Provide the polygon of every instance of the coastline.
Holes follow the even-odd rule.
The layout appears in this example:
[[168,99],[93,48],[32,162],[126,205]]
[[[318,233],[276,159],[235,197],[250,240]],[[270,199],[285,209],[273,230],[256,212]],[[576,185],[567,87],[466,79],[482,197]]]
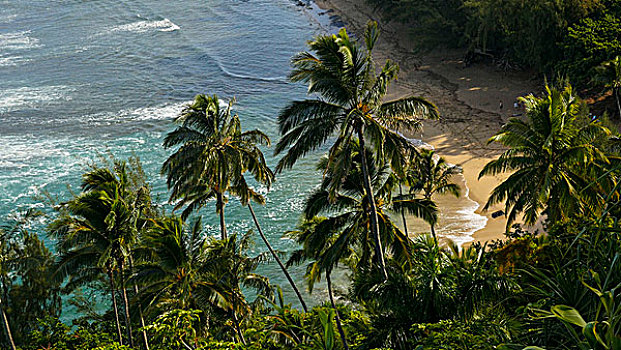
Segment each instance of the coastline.
[[491,192],[502,180],[502,176],[478,178],[478,174],[485,164],[499,155],[503,151],[498,145],[487,145],[487,140],[514,114],[519,112],[512,107],[516,98],[539,90],[538,84],[533,82],[527,72],[501,72],[488,65],[474,64],[467,67],[462,63],[463,51],[438,49],[421,56],[413,54],[415,46],[407,34],[407,26],[400,23],[387,23],[363,0],[315,0],[318,7],[341,17],[350,32],[360,36],[369,20],[377,20],[381,29],[381,36],[374,52],[374,57],[380,64],[389,58],[400,65],[399,79],[390,87],[389,98],[396,98],[409,94],[426,97],[438,106],[442,119],[438,121],[424,121],[424,131],[412,136],[432,145],[438,154],[451,163],[462,167],[469,198],[480,205],[475,213],[488,218],[485,226],[472,234],[474,241],[483,242],[503,238],[506,224],[504,217],[492,218],[491,214],[504,206],[495,206],[486,211],[482,210]]

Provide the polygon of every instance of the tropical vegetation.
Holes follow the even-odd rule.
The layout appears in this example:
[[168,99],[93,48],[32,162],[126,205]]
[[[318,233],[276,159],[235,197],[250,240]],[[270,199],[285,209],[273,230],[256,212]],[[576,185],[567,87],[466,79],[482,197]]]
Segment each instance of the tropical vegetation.
[[[170,205],[158,204],[138,158],[92,164],[83,172],[80,190],[45,213],[32,210],[9,217],[0,228],[0,347],[9,349],[104,350],[155,349],[213,350],[344,349],[621,349],[621,184],[619,134],[606,117],[592,118],[588,106],[565,79],[545,86],[541,94],[522,97],[526,115],[510,119],[488,142],[501,144],[505,152],[485,166],[480,175],[505,175],[488,200],[488,206],[504,205],[508,221],[503,240],[460,246],[436,238],[444,233],[436,224],[442,208],[436,201],[439,195],[461,196],[456,180],[462,170],[433,152],[412,144],[404,135],[420,127],[422,118],[439,118],[439,112],[432,102],[414,95],[387,101],[388,85],[397,77],[398,67],[389,60],[378,70],[371,55],[379,37],[378,24],[370,23],[359,42],[343,30],[333,35],[322,35],[309,42],[309,50],[294,57],[291,81],[308,84],[310,98],[285,105],[278,119],[281,135],[274,152],[282,156],[274,172],[268,166],[263,153],[271,141],[261,130],[245,131],[232,100],[201,94],[183,109],[162,145],[172,153],[161,168],[170,190]],[[281,234],[292,244],[289,256],[273,248],[251,205],[263,205],[276,176],[321,147],[327,151],[316,165],[322,180],[305,200],[298,225]],[[262,245],[254,246],[254,230],[238,233],[225,219],[231,197],[247,208]],[[261,271],[269,263],[276,263],[296,294],[291,299]],[[618,96],[620,90],[609,72],[617,72],[618,58],[601,60],[597,78]],[[209,235],[200,211],[215,201],[221,234]],[[301,293],[289,269],[302,264],[308,294]],[[408,232],[407,216],[425,221],[430,231]],[[592,8],[584,2],[576,15]]]

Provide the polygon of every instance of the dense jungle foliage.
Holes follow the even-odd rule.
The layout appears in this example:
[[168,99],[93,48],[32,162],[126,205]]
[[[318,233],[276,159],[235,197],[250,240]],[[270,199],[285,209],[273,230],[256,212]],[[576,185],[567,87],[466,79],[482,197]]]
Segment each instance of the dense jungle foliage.
[[[152,201],[150,185],[137,159],[111,161],[92,166],[83,174],[80,192],[53,207],[44,232],[34,230],[41,214],[33,210],[7,218],[0,232],[0,302],[3,348],[28,350],[215,349],[621,349],[621,171],[619,134],[603,119],[591,119],[588,108],[566,81],[550,85],[537,96],[522,97],[526,116],[511,119],[490,141],[503,145],[507,151],[484,168],[480,176],[508,173],[508,177],[494,191],[488,203],[505,205],[508,229],[504,240],[461,248],[436,238],[437,195],[461,195],[451,177],[460,171],[430,151],[414,147],[401,133],[419,128],[423,118],[438,118],[439,112],[431,102],[414,96],[385,101],[388,86],[396,76],[399,67],[388,61],[377,70],[371,54],[380,34],[376,24],[370,23],[360,43],[350,38],[344,29],[336,35],[320,36],[309,43],[309,50],[294,57],[290,80],[309,84],[309,100],[293,101],[278,115],[281,137],[274,150],[283,157],[274,171],[267,167],[262,151],[271,141],[259,130],[244,131],[232,103],[222,104],[217,96],[198,95],[179,115],[163,146],[172,151],[161,172],[167,177],[174,213]],[[324,174],[320,185],[307,199],[297,227],[283,233],[297,249],[286,258],[271,247],[251,206],[266,203],[253,184],[269,187],[279,174],[322,145],[330,147],[317,166]],[[299,290],[287,272],[290,265],[305,265],[308,291],[317,290],[319,281],[326,282],[326,297],[322,304],[310,308],[299,291],[293,300],[284,300],[281,289],[256,271],[264,263],[277,263],[295,291]],[[239,200],[255,223],[256,231],[228,232],[226,218],[228,201]],[[220,237],[206,236],[199,210],[215,207],[220,219]],[[429,224],[429,232],[406,232],[400,228],[408,213]],[[546,232],[528,232],[513,222],[542,223]],[[346,274],[347,284],[332,285],[333,273]],[[70,324],[63,323],[68,308],[79,316]],[[263,254],[251,249],[254,240],[266,247]],[[595,10],[584,4],[575,15]],[[41,237],[55,244],[47,248]]]
[[465,0],[365,0],[384,11],[384,18],[407,23],[411,29],[411,34],[426,46],[441,44],[465,48],[470,59],[492,56],[496,62],[504,68],[511,67],[533,68],[545,74],[567,76],[582,88],[590,82],[596,66],[621,54],[621,2],[614,0]]

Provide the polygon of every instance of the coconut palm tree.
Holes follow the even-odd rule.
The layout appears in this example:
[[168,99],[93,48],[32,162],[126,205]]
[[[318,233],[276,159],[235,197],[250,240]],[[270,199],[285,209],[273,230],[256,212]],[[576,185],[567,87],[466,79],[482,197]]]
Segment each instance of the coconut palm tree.
[[169,201],[176,201],[175,210],[186,206],[182,214],[185,219],[192,211],[205,205],[211,199],[216,199],[216,210],[220,218],[221,239],[227,238],[224,210],[227,201],[226,192],[242,197],[248,195],[243,190],[237,191],[235,186],[239,181],[239,176],[248,170],[259,183],[271,183],[273,176],[271,171],[265,164],[264,157],[257,145],[269,145],[269,138],[259,130],[242,131],[239,118],[236,114],[230,114],[234,99],[230,100],[226,108],[222,107],[217,96],[206,96],[201,94],[196,96],[193,103],[185,108],[175,122],[182,124],[167,135],[164,141],[164,148],[178,147],[174,153],[164,162],[161,172],[167,176],[167,183],[172,192]]
[[386,277],[383,250],[381,245],[379,221],[369,170],[367,150],[367,142],[371,146],[378,162],[389,162],[398,167],[403,160],[405,151],[410,145],[400,132],[420,129],[420,117],[438,117],[437,109],[433,104],[422,98],[410,96],[391,101],[383,101],[389,85],[397,76],[398,66],[388,60],[378,75],[371,54],[379,36],[377,23],[369,22],[364,37],[364,46],[352,40],[343,28],[337,35],[322,35],[309,43],[310,51],[297,54],[292,61],[293,69],[289,79],[294,82],[304,82],[309,84],[308,93],[318,94],[320,98],[292,102],[282,110],[278,118],[280,132],[283,136],[275,148],[275,154],[286,153],[277,166],[277,172],[291,167],[302,157],[336,137],[329,151],[330,163],[338,164],[338,170],[330,193],[335,194],[338,185],[351,168],[350,141],[357,138],[363,153],[362,160],[363,182],[368,203],[370,207],[370,229],[374,243],[375,259],[383,275]]
[[301,249],[294,251],[287,264],[289,265],[298,264],[305,260],[312,260],[307,266],[306,271],[306,275],[309,291],[312,292],[315,282],[320,281],[322,272],[324,272],[328,288],[328,292],[331,305],[335,312],[335,317],[341,340],[345,349],[349,349],[345,333],[342,326],[340,315],[336,306],[334,299],[332,287],[331,276],[333,269],[337,267],[339,261],[344,260],[350,253],[349,249],[336,250],[331,247],[338,238],[338,231],[336,231],[328,224],[323,223],[328,219],[324,217],[315,217],[300,224],[299,230],[286,232],[286,235],[295,240],[303,247]]
[[595,163],[607,163],[608,159],[599,146],[601,140],[609,137],[610,131],[598,122],[590,122],[584,105],[575,95],[571,86],[567,85],[561,89],[552,88],[546,85],[546,94],[540,98],[530,95],[521,99],[526,108],[527,119],[511,118],[489,142],[497,142],[508,148],[499,158],[488,163],[480,172],[479,177],[507,172],[514,172],[493,190],[484,208],[504,201],[507,214],[507,231],[521,212],[526,224],[534,224],[543,210],[547,212],[548,218],[553,222],[562,221],[583,211],[585,204],[581,190],[591,182],[586,176],[589,168],[593,168]]
[[[226,292],[227,299],[223,309],[230,314],[234,328],[241,343],[246,343],[241,327],[240,320],[248,319],[252,312],[252,305],[266,299],[270,301],[273,297],[273,289],[267,278],[254,272],[260,263],[267,261],[268,255],[264,253],[254,257],[249,257],[247,253],[252,243],[250,233],[239,237],[233,235],[227,240],[212,241],[206,248],[206,253],[211,262],[212,274],[215,278],[215,287]],[[242,288],[254,290],[260,297],[251,303],[246,300]]]
[[600,66],[596,67],[596,74],[594,80],[599,83],[602,83],[604,87],[611,89],[615,99],[620,119],[621,117],[621,103],[620,99],[621,81],[621,56],[616,56],[615,58],[609,61],[604,62]]
[[97,280],[103,276],[107,276],[110,287],[110,292],[119,342],[123,345],[117,300],[117,277],[120,272],[117,263],[117,257],[121,254],[116,228],[113,222],[109,226],[107,221],[115,221],[113,218],[116,212],[111,210],[110,202],[114,200],[99,192],[88,192],[81,194],[69,202],[63,204],[65,212],[51,224],[50,231],[52,236],[58,239],[57,250],[60,254],[56,275],[62,279],[69,278],[67,288],[71,289]]
[[[116,297],[116,281],[118,277],[119,287],[124,305],[124,312],[128,343],[132,347],[133,343],[129,301],[126,289],[126,276],[128,269],[128,261],[137,242],[138,224],[146,219],[141,216],[150,199],[147,188],[133,189],[125,162],[116,162],[113,169],[95,167],[83,175],[82,193],[60,206],[61,216],[50,225],[50,233],[58,239],[57,249],[60,253],[59,264],[57,275],[61,278],[69,278],[67,287],[72,288],[96,280],[103,274],[108,277],[114,312],[117,323],[117,330],[121,343],[120,327]],[[148,340],[144,344],[148,349]],[[143,341],[147,335],[143,333]]]
[[[331,194],[329,188],[334,180],[333,176],[339,169],[333,169],[328,157],[323,157],[317,168],[325,173],[322,185],[308,196],[304,210],[304,220],[310,220],[317,216],[324,215],[329,216],[322,225],[326,225],[326,229],[322,229],[323,232],[338,232],[339,238],[332,243],[333,254],[340,256],[347,253],[351,253],[350,260],[357,268],[370,267],[373,248],[373,240],[370,234],[371,216],[362,178],[361,161],[362,155],[357,145],[351,145],[353,166],[349,173],[343,180],[339,189],[335,194]],[[397,183],[397,178],[387,165],[376,167],[374,159],[370,156],[369,171],[371,175],[380,229],[381,243],[386,246],[394,258],[403,262],[407,262],[410,251],[409,239],[396,225],[391,219],[390,214],[404,210],[415,216],[420,217],[428,223],[435,222],[437,209],[433,202],[410,195],[406,195],[398,199],[393,198],[393,191]]]
[[[463,170],[458,166],[448,164],[444,158],[436,156],[434,150],[422,149],[413,156],[414,160],[410,162],[405,174],[406,182],[410,189],[410,193],[420,192],[425,200],[432,201],[434,195],[451,195],[455,197],[460,197],[460,189],[458,185],[452,182],[455,175],[460,174]],[[432,235],[437,242],[435,230],[435,222],[430,224]]]
[[200,217],[192,224],[190,232],[185,232],[183,219],[177,217],[165,217],[156,220],[145,241],[148,258],[136,266],[136,271],[130,282],[143,286],[141,293],[142,299],[146,304],[147,312],[155,314],[176,309],[195,309],[207,312],[216,308],[227,313],[233,321],[235,331],[241,342],[245,342],[239,324],[239,316],[250,312],[250,307],[241,291],[242,286],[255,289],[261,295],[271,296],[271,288],[267,279],[253,272],[261,261],[265,261],[265,254],[251,259],[246,254],[250,240],[249,236],[244,236],[238,239],[236,235],[232,235],[225,240],[211,240],[203,233]]
[[208,261],[204,250],[208,242],[202,229],[201,218],[197,219],[191,226],[190,232],[185,232],[184,221],[179,217],[162,217],[154,220],[152,226],[143,239],[144,249],[141,250],[142,259],[136,265],[134,274],[130,279],[130,283],[141,285],[141,301],[145,304],[147,313],[156,314],[160,311],[179,309],[202,309],[202,301],[207,300],[215,300],[219,297],[213,294],[214,290],[208,275],[208,269],[205,265]]
[[[218,112],[219,104],[217,97],[206,97],[198,94],[193,105],[186,108],[177,121],[184,124],[168,135],[165,142],[166,148],[183,143],[182,147],[164,163],[164,168],[174,172],[172,165],[187,155],[191,156],[191,152],[201,152],[207,157],[206,153],[226,147],[226,151],[222,151],[218,158],[209,160],[204,165],[192,163],[191,167],[204,167],[204,171],[210,176],[208,171],[220,169],[223,173],[218,179],[226,178],[228,182],[226,186],[228,191],[239,198],[242,205],[247,206],[261,238],[279,265],[296,294],[304,310],[308,309],[296,285],[280,259],[265,236],[252,207],[251,200],[261,205],[265,204],[264,197],[252,189],[246,181],[244,174],[249,171],[258,183],[263,184],[269,189],[274,179],[274,174],[267,165],[262,151],[258,148],[257,144],[269,146],[271,141],[268,136],[257,130],[242,133],[241,124],[237,115],[231,116],[231,101],[227,110]],[[179,187],[185,197],[177,204],[177,208],[189,204],[182,215],[185,219],[192,210],[196,209],[212,197],[217,191],[204,185],[195,186],[189,183],[188,188],[182,189],[187,184],[183,183]],[[222,238],[226,237],[226,229],[224,222],[223,204],[217,199],[221,222]],[[214,129],[203,127],[201,123],[216,123]],[[190,173],[183,181],[204,181],[200,179],[193,179]],[[195,147],[203,149],[192,149],[181,151],[186,147]],[[179,175],[169,173],[169,180]],[[178,197],[174,192],[170,199]],[[216,194],[216,198],[223,198],[224,191],[220,197]],[[223,186],[216,184],[214,188]],[[217,122],[218,117],[223,120]],[[210,117],[215,120],[209,121]],[[195,161],[200,162],[200,158]]]

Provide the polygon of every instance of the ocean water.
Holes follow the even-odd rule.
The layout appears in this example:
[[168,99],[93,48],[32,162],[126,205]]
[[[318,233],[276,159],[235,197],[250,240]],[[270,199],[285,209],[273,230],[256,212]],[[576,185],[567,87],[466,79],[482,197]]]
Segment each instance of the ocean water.
[[[173,128],[172,119],[198,93],[217,94],[222,98],[236,97],[236,110],[245,129],[260,128],[277,142],[276,113],[291,100],[304,98],[306,90],[304,86],[286,82],[291,56],[304,49],[306,41],[321,33],[337,31],[343,24],[339,19],[323,13],[314,5],[301,6],[294,0],[248,0],[172,1],[152,0],[116,1],[0,0],[0,218],[35,206],[50,211],[40,198],[46,194],[60,201],[70,198],[71,189],[77,193],[81,174],[87,163],[107,154],[123,159],[133,155],[139,156],[152,184],[158,202],[165,204],[168,197],[164,179],[159,176],[159,168],[169,153],[160,146],[165,134]],[[280,238],[284,232],[295,227],[306,195],[321,180],[314,168],[317,155],[302,160],[295,168],[280,175],[267,196],[267,205],[256,210],[266,233],[277,249],[290,252],[294,247],[291,241]],[[226,210],[229,231],[242,233],[254,227],[247,212],[232,200]],[[267,265],[260,271],[283,286],[290,302],[296,302],[277,266]],[[202,209],[209,233],[218,235],[218,222],[213,207]],[[271,150],[265,149],[269,164],[274,166],[277,161]],[[297,280],[302,283],[303,267],[292,270]],[[264,250],[257,238],[256,252]],[[48,219],[43,219],[37,227],[42,228]]]

